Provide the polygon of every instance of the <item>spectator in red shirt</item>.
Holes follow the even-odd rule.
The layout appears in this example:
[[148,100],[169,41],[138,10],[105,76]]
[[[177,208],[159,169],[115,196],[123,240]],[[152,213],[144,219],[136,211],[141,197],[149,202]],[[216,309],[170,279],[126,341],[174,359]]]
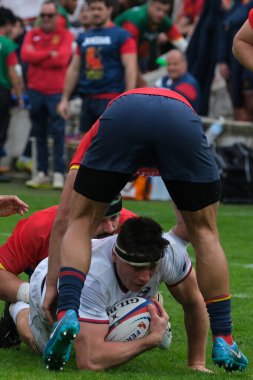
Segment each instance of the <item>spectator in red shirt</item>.
[[27,84],[29,97],[31,104],[31,119],[36,139],[37,155],[37,163],[38,175],[26,183],[28,187],[36,188],[51,187],[51,183],[48,173],[48,150],[47,139],[50,132],[54,142],[53,151],[54,177],[53,175],[53,188],[58,189],[62,189],[64,182],[64,172],[65,168],[64,157],[64,143],[65,121],[57,112],[57,107],[62,95],[65,74],[71,57],[73,37],[71,33],[67,30],[57,26],[57,7],[53,1],[45,1],[41,7],[41,26],[33,29],[27,33],[22,47],[21,54],[23,61],[28,63]]

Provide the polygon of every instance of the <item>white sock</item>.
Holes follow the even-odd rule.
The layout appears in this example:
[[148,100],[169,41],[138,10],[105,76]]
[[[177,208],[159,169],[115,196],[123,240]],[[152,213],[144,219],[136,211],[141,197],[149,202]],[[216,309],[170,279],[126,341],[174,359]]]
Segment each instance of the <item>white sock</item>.
[[29,308],[29,304],[26,304],[28,303],[21,301],[19,301],[15,303],[10,304],[9,311],[12,318],[15,324],[16,324],[18,313],[22,310]]

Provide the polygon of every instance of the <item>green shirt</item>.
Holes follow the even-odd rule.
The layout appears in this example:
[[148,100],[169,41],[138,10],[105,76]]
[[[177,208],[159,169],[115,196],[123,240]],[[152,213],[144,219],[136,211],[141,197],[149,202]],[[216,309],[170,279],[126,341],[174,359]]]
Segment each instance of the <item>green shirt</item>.
[[8,56],[14,51],[16,50],[17,46],[11,39],[3,35],[0,35],[0,86],[1,86],[7,89],[11,89],[11,84],[8,73],[7,60]]
[[158,37],[161,32],[167,33],[171,30],[172,22],[170,18],[166,16],[157,27],[156,30],[152,30],[150,26],[149,18],[148,13],[148,5],[144,3],[144,5],[128,9],[116,17],[114,21],[116,24],[124,28],[129,31],[131,35],[135,38],[138,44],[138,52],[139,58],[147,56],[156,48],[157,40]]

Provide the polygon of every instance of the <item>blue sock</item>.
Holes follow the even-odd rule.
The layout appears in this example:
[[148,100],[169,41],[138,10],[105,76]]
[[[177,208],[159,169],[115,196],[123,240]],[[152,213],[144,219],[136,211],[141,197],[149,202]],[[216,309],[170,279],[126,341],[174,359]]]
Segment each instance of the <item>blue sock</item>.
[[58,302],[58,306],[57,311],[60,312],[61,316],[69,309],[75,310],[78,316],[78,311],[80,304],[80,299],[81,293],[85,279],[86,275],[82,272],[74,268],[68,267],[62,267],[60,271],[59,278],[59,287]]
[[219,299],[208,300],[207,305],[207,310],[209,315],[210,323],[211,330],[214,337],[221,336],[231,336],[232,331],[231,308],[231,300],[229,295],[229,299],[225,299],[217,300]]

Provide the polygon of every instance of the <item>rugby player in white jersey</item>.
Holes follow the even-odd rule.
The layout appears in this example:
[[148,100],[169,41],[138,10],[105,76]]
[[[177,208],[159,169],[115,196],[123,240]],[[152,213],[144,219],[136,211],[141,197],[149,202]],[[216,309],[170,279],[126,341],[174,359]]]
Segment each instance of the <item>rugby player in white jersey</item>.
[[[150,334],[137,340],[125,342],[110,342],[105,339],[109,328],[107,311],[116,303],[129,297],[142,296],[152,298],[158,290],[161,283],[165,283],[172,296],[182,305],[188,342],[188,367],[199,371],[208,371],[205,366],[205,352],[208,327],[208,321],[205,303],[197,285],[196,275],[187,252],[187,243],[180,239],[171,231],[163,234],[160,225],[150,218],[136,217],[126,221],[121,228],[119,234],[106,238],[92,241],[92,256],[90,270],[87,276],[81,295],[79,312],[80,332],[75,340],[76,362],[79,369],[101,370],[125,363],[137,355],[145,351],[161,345],[168,323],[168,317],[166,311],[159,305],[160,315],[157,314],[153,306],[149,306],[151,317]],[[11,307],[10,311],[22,339],[36,351],[42,354],[49,338],[51,329],[47,322],[41,306],[45,292],[45,282],[47,271],[47,258],[38,265],[31,279],[30,288],[30,312],[28,304],[18,302]],[[51,365],[51,369],[60,369],[69,359],[70,350],[63,358],[61,345],[57,339],[57,347],[54,347],[54,353],[59,352],[58,358]],[[173,320],[173,307],[170,312]],[[64,341],[64,330],[62,336]]]

